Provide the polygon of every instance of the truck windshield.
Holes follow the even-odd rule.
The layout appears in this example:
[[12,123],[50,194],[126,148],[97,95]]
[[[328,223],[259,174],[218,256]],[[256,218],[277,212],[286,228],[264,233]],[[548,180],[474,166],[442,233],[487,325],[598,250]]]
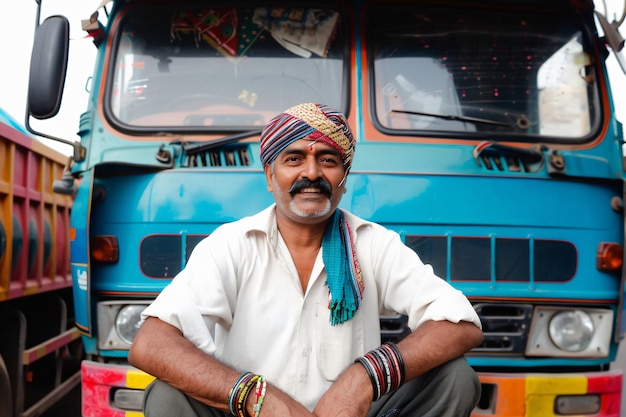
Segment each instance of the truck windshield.
[[114,70],[108,75],[107,114],[111,121],[128,129],[181,130],[241,130],[262,126],[272,117],[290,106],[304,102],[324,103],[342,109],[342,95],[347,84],[346,50],[347,40],[339,12],[335,10],[311,8],[273,7],[217,7],[157,6],[136,11],[129,11],[119,23],[111,59]]
[[432,134],[473,139],[487,135],[491,138],[533,142],[574,143],[588,140],[599,119],[599,100],[592,55],[579,16],[550,13],[521,14],[515,11],[441,7],[410,9],[400,7],[382,6],[371,10],[369,22],[370,67],[375,68],[371,89],[376,121],[380,129],[390,134],[413,134],[417,131],[428,131]]

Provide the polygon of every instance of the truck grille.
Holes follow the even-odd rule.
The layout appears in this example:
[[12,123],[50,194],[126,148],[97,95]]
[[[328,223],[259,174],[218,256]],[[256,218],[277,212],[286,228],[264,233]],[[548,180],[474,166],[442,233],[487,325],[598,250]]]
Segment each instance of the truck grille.
[[248,145],[229,145],[224,147],[213,148],[203,151],[197,151],[192,154],[188,154],[184,164],[187,167],[234,167],[247,166],[251,165],[251,157]]
[[474,349],[473,352],[494,353],[502,353],[523,354],[526,346],[528,331],[532,315],[532,305],[518,304],[478,303],[473,305],[480,318],[483,328],[483,343]]
[[578,251],[573,243],[560,240],[497,237],[493,236],[434,236],[408,235],[405,240],[406,244],[418,254],[424,263],[430,264],[438,276],[452,282],[468,281],[477,282],[552,282],[565,283],[575,276],[578,263]]
[[384,342],[389,341],[396,343],[403,339],[407,335],[410,333],[409,329],[407,325],[407,317],[402,315],[395,315],[393,316],[383,316],[380,318],[381,336],[381,341]]
[[[532,316],[533,306],[525,304],[481,303],[475,303],[474,308],[480,318],[483,328],[483,343],[471,352],[480,353],[513,354],[524,354],[526,346],[528,331]],[[397,342],[410,333],[407,324],[407,316],[387,316],[381,317],[381,335],[382,341],[390,341]]]

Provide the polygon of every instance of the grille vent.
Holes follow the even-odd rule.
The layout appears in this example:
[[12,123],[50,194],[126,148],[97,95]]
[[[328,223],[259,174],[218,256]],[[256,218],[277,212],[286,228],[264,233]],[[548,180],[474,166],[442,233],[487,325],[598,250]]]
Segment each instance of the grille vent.
[[578,262],[578,252],[573,243],[565,241],[542,239],[513,238],[490,236],[432,236],[406,235],[405,243],[418,254],[424,263],[430,264],[438,276],[452,282],[470,281],[521,282],[557,282],[564,283],[572,279],[576,274]]
[[543,147],[535,147],[528,149],[514,147],[492,142],[483,142],[476,147],[474,151],[474,156],[478,165],[490,171],[499,171],[518,172],[535,173],[542,169],[544,164]]
[[232,167],[251,166],[251,159],[249,146],[245,145],[217,147],[187,155],[185,163],[185,167]]
[[523,354],[526,346],[528,330],[529,328],[533,309],[531,305],[519,304],[479,303],[474,305],[474,309],[480,317],[483,328],[483,343],[474,349],[473,352],[490,353],[500,353]]
[[479,160],[481,165],[488,170],[518,172],[531,172],[526,162],[522,158],[516,157],[504,157],[497,155],[482,155]]
[[403,315],[396,315],[392,316],[380,316],[381,338],[382,342],[390,341],[396,343],[403,339],[407,335],[410,333],[409,329],[407,325],[407,317]]
[[[527,304],[479,303],[475,303],[474,308],[480,318],[483,328],[483,343],[471,351],[477,353],[524,355],[532,315],[533,307]],[[385,316],[380,319],[382,341],[398,342],[410,333],[407,324],[407,316],[397,315],[399,316]]]

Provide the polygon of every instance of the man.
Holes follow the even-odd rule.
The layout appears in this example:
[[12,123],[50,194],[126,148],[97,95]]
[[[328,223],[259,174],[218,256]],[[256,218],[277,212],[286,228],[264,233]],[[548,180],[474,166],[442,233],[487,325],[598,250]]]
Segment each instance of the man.
[[[398,234],[338,209],[354,154],[355,142],[344,115],[326,106],[307,103],[292,107],[268,122],[261,135],[261,156],[269,189],[276,203],[259,214],[222,226],[197,245],[186,267],[144,312],[144,321],[129,353],[130,363],[158,378],[147,388],[144,406],[145,416],[222,416],[229,413],[239,417],[345,416],[349,417],[410,415],[415,416],[468,416],[478,400],[481,385],[462,355],[483,341],[479,319],[467,299],[423,264],[415,253],[401,242]],[[412,333],[396,345],[380,342],[379,315],[392,312],[407,314]]]

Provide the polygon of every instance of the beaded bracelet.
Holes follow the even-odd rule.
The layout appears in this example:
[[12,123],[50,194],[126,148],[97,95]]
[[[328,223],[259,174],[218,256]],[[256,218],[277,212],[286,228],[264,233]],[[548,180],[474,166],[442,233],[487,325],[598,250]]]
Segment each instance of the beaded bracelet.
[[249,395],[252,391],[259,381],[263,381],[263,377],[249,372],[244,372],[238,379],[230,390],[228,398],[228,404],[230,413],[236,417],[249,417],[245,407],[246,407],[247,400]]
[[256,401],[253,407],[254,417],[259,417],[261,409],[265,396],[267,383],[263,377],[260,377],[256,385]]
[[391,342],[386,342],[379,347],[370,351],[364,355],[355,360],[363,365],[366,370],[372,384],[373,390],[373,400],[376,401],[382,396],[396,390],[404,383],[405,373],[405,365],[399,350],[396,345]]

